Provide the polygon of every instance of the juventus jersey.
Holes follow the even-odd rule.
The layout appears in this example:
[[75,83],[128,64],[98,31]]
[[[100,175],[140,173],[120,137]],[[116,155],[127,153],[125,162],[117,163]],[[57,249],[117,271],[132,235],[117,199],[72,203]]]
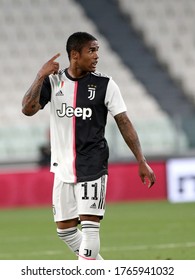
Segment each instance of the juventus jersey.
[[56,75],[51,75],[45,79],[42,87],[40,99],[40,104],[42,108],[50,101],[50,125],[51,147],[51,171],[55,173],[61,180],[68,183],[73,183],[94,180],[107,173],[109,152],[108,146],[104,134],[108,111],[114,116],[127,110],[118,87],[112,78],[105,76],[100,73],[89,73],[82,78],[78,79],[71,78],[66,69],[61,71]]

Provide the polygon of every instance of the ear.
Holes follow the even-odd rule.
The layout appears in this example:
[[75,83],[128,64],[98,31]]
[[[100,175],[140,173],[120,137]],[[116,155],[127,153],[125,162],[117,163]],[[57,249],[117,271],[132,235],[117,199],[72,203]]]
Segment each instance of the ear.
[[79,55],[78,51],[72,50],[71,53],[71,57],[73,60],[77,60]]

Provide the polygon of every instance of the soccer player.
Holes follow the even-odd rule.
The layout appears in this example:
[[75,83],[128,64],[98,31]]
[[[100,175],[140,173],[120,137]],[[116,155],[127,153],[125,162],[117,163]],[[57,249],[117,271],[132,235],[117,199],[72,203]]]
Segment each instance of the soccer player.
[[[66,48],[70,64],[67,68],[59,70],[59,64],[56,60],[60,54],[54,56],[42,66],[30,88],[23,97],[22,106],[22,112],[28,116],[32,116],[50,102],[51,171],[55,173],[53,188],[53,201],[54,219],[57,225],[57,231],[58,235],[78,257],[79,260],[99,260],[103,258],[99,255],[100,247],[100,240],[99,236],[100,222],[104,215],[105,209],[105,201],[108,171],[108,158],[109,154],[107,142],[104,135],[108,111],[113,116],[125,141],[137,160],[139,169],[139,174],[144,184],[148,177],[150,187],[155,183],[155,174],[146,161],[141,148],[137,133],[126,112],[127,110],[117,84],[111,78],[95,71],[99,59],[98,54],[99,47],[98,40],[93,36],[85,32],[77,32],[68,37]],[[81,222],[81,231],[76,227]]]

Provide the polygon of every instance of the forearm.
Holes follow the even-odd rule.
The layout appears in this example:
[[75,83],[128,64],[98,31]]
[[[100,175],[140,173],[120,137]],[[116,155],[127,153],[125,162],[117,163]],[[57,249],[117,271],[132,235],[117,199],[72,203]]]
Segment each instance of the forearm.
[[22,102],[22,111],[25,115],[30,116],[34,115],[41,107],[39,103],[41,90],[43,84],[44,78],[38,74],[37,74],[36,78],[31,86],[24,96]]
[[57,74],[59,69],[59,63],[55,61],[60,55],[59,53],[55,55],[52,58],[46,62],[39,71],[37,75],[35,80],[23,98],[22,103],[22,111],[25,115],[30,116],[34,115],[40,108],[41,110],[41,106],[39,103],[41,90],[43,83],[44,79],[50,75],[51,74]]
[[122,113],[115,116],[115,118],[116,122],[121,133],[126,143],[132,152],[139,163],[146,161],[144,155],[143,155],[139,139],[136,131],[131,122],[126,114],[127,113]]

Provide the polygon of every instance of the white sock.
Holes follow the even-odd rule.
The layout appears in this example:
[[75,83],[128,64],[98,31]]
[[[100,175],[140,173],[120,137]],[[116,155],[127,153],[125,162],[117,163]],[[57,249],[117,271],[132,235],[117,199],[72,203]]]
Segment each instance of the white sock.
[[[60,239],[67,244],[67,245],[70,249],[72,251],[78,256],[79,252],[79,249],[81,244],[82,238],[82,234],[80,230],[76,227],[71,227],[73,228],[63,229],[57,229],[57,233]],[[99,260],[103,260],[103,258],[98,254],[96,259]]]
[[82,236],[81,231],[76,228],[78,227],[71,227],[73,228],[63,229],[57,229],[57,233],[60,239],[64,241],[71,250],[77,255],[78,255],[80,246],[82,240]]
[[88,221],[83,221],[81,222],[82,234],[82,240],[79,251],[79,260],[95,260],[97,259],[100,248],[100,244],[99,231],[100,225],[98,222]]

